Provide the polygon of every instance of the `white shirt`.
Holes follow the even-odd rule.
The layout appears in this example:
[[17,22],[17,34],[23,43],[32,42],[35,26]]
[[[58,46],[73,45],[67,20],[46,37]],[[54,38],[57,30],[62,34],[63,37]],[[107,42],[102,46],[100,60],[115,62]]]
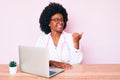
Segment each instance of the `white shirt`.
[[73,37],[72,39],[72,34],[71,34],[64,32],[61,34],[59,41],[58,40],[58,44],[56,48],[54,44],[51,36],[49,32],[49,34],[40,36],[36,44],[36,47],[41,47],[50,49],[49,50],[49,60],[62,61],[66,61],[71,64],[76,64],[81,62],[83,57],[82,52],[81,51],[74,48]]

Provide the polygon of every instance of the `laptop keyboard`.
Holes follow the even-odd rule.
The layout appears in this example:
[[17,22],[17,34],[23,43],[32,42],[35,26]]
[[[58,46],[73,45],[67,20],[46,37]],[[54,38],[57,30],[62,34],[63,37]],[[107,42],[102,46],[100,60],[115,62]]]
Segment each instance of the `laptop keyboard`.
[[51,75],[57,72],[53,71],[49,71],[49,75]]

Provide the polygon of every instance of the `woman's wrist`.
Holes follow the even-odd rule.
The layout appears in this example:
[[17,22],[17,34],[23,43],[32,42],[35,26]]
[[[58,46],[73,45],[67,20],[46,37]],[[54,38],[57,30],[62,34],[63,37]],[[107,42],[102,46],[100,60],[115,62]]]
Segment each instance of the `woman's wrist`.
[[54,66],[55,62],[56,61],[50,60],[49,62],[49,66]]
[[55,67],[59,66],[61,62],[53,61],[55,60],[50,60],[49,63],[50,66],[54,66]]
[[74,42],[74,47],[75,49],[79,49],[79,42]]
[[75,54],[76,53],[80,53],[80,50],[78,49],[74,49]]

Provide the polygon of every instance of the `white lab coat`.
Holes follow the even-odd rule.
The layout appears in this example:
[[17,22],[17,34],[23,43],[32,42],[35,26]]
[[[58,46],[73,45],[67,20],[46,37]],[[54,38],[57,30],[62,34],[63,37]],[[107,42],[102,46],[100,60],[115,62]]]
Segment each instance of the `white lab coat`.
[[[81,62],[83,57],[83,55],[81,51],[80,50],[76,50],[74,47],[73,38],[72,39],[72,34],[70,34],[65,32],[64,31],[60,37],[57,47],[55,47],[52,39],[50,35],[50,32],[49,34],[40,36],[36,44],[36,47],[41,47],[50,49],[49,50],[49,60],[62,61],[63,61],[65,57],[66,60],[70,60],[69,61],[68,63],[72,64],[76,64]],[[63,52],[64,53],[61,52],[62,50]]]

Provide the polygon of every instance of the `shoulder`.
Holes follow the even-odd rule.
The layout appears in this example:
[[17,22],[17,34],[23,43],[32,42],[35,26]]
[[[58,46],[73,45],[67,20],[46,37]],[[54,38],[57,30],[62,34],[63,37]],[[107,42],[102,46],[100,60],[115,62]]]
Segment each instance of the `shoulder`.
[[42,45],[43,44],[44,45],[45,44],[47,39],[48,39],[49,35],[50,34],[45,35],[47,34],[40,34],[35,45],[38,46]]
[[72,34],[67,32],[63,32],[64,35],[67,36],[72,37]]
[[67,32],[63,32],[63,34],[65,37],[66,41],[71,42],[72,40],[72,34]]
[[38,37],[39,41],[41,38],[41,40],[46,39],[49,37],[49,34],[40,34],[39,39]]

